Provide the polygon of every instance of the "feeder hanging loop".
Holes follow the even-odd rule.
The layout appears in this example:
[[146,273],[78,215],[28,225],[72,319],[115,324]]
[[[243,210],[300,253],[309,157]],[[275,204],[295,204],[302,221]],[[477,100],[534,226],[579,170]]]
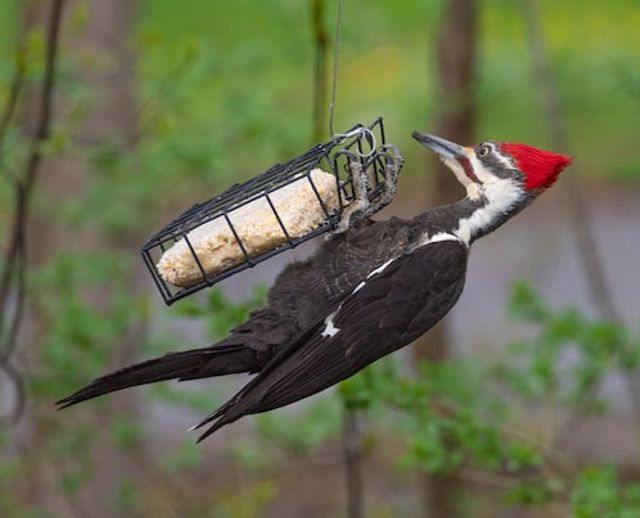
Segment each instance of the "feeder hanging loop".
[[346,133],[339,133],[333,136],[340,138],[344,138],[344,139],[352,137],[359,135],[366,137],[370,144],[370,149],[368,153],[362,153],[358,147],[355,151],[355,153],[362,158],[368,158],[372,156],[376,152],[377,144],[376,136],[371,129],[363,126],[357,128]]

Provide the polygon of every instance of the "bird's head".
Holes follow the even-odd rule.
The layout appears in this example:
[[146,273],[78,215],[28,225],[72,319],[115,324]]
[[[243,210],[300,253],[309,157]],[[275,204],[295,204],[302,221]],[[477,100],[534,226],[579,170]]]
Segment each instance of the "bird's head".
[[519,143],[485,142],[473,147],[465,147],[436,136],[414,132],[413,137],[426,147],[437,153],[441,159],[453,172],[458,180],[466,189],[469,197],[474,198],[484,196],[490,200],[494,198],[510,198],[516,206],[532,199],[555,183],[560,173],[572,162],[572,158]]

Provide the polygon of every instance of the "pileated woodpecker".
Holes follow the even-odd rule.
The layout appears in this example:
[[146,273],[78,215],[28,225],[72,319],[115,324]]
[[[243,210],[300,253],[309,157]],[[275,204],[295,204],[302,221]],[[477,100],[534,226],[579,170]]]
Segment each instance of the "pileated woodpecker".
[[413,132],[414,139],[437,153],[467,191],[466,197],[455,203],[430,209],[410,220],[392,219],[386,221],[360,220],[347,230],[328,239],[310,259],[287,266],[270,289],[266,306],[254,312],[225,339],[210,347],[173,353],[119,370],[96,380],[58,403],[60,408],[128,387],[171,379],[190,380],[241,372],[259,373],[225,404],[207,417],[194,428],[210,425],[199,440],[245,415],[268,411],[308,397],[353,375],[374,361],[414,341],[443,318],[456,302],[463,288],[470,245],[477,239],[493,231],[527,206],[542,192],[553,184],[562,170],[571,163],[571,158],[522,144],[486,142],[474,147],[464,147],[435,136]]

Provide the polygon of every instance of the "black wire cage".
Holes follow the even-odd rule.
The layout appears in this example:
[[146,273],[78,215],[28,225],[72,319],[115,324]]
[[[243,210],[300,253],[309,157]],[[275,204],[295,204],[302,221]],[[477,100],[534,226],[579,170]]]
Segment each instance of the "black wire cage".
[[[278,163],[263,173],[243,183],[234,185],[220,195],[191,207],[159,231],[144,244],[141,251],[143,259],[167,305],[207,287],[313,238],[336,228],[343,212],[355,200],[352,163],[356,160],[370,176],[366,195],[372,202],[381,193],[390,156],[384,148],[386,141],[382,118],[378,117],[370,126],[356,125],[344,134],[339,134],[324,144],[317,145],[306,152],[285,163]],[[292,184],[292,182],[308,182],[309,193],[316,199],[321,222],[302,235],[293,234],[273,201],[276,191]],[[234,214],[243,209],[249,212],[259,199],[274,217],[282,237],[273,248],[256,252],[251,250],[234,223]],[[212,272],[205,264],[202,255],[194,244],[194,230],[210,224],[223,225],[233,241],[232,245],[236,250],[236,259],[229,261],[226,267]],[[175,285],[159,270],[158,265],[164,254],[176,246],[187,253],[197,275],[184,285]],[[317,178],[311,173],[318,168],[333,175],[335,179],[335,203],[330,206],[321,194],[317,184]]]

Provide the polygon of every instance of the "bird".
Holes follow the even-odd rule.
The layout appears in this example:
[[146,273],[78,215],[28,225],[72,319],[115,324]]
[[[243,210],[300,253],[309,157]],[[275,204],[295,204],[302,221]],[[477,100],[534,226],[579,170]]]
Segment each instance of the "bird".
[[446,315],[457,302],[464,288],[470,248],[475,241],[495,230],[524,209],[555,183],[562,171],[572,163],[574,158],[520,143],[487,141],[470,148],[428,133],[413,132],[413,137],[421,144],[437,154],[467,192],[464,198],[449,204],[430,208],[410,219],[391,218],[386,220],[358,219],[346,230],[329,236],[309,259],[291,263],[283,269],[268,292],[265,305],[254,311],[224,339],[211,346],[167,354],[117,371],[99,378],[57,403],[59,409],[125,388],[173,379],[185,381],[237,373],[255,374],[247,384],[225,403],[191,429],[204,429],[198,441],[244,416],[273,410],[316,394],[352,376],[373,362],[411,343],[424,334]]

